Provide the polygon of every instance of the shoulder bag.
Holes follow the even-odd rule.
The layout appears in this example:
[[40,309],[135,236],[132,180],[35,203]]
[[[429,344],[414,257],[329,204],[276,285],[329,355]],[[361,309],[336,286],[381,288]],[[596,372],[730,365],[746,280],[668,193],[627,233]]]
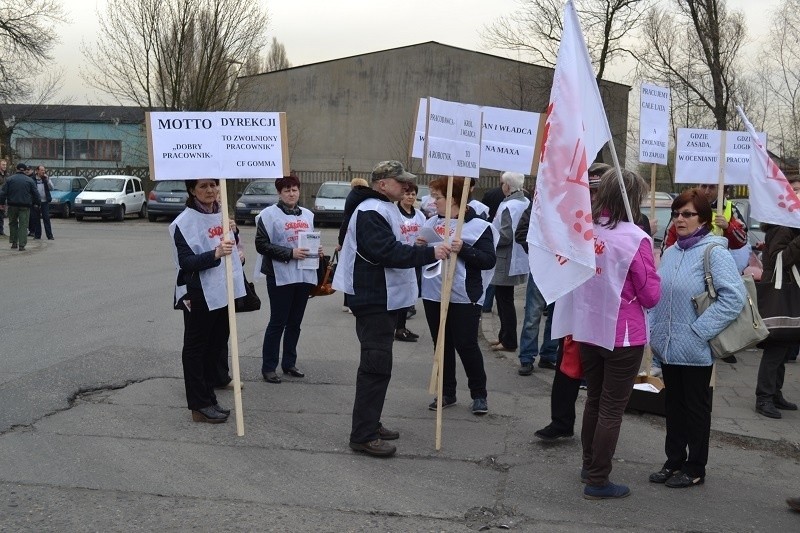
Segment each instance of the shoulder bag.
[[254,283],[247,280],[243,271],[244,283],[246,291],[245,296],[234,299],[235,308],[235,312],[251,312],[260,310],[261,306],[261,301],[256,292]]
[[758,300],[758,308],[769,331],[769,342],[793,344],[800,342],[800,275],[796,266],[792,264],[791,271],[792,275],[787,283],[783,284],[783,252],[781,251],[777,256],[772,280],[762,281],[757,284]]
[[[745,288],[745,303],[742,310],[733,321],[721,332],[709,342],[713,355],[719,358],[727,357],[745,349],[752,347],[767,338],[769,331],[762,319],[757,304],[756,287],[752,276],[747,275],[741,278]],[[713,283],[713,277],[710,266],[710,255],[713,248],[720,245],[715,243],[706,246],[703,263],[706,291],[691,298],[698,317],[717,299],[717,292]]]

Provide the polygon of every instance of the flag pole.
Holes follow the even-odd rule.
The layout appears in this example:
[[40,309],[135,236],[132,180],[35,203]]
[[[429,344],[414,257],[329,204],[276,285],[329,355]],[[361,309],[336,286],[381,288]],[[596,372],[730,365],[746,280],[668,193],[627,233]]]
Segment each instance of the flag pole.
[[[717,206],[717,215],[720,216],[724,215],[724,188],[725,174],[726,152],[726,131],[722,130],[720,140],[719,161],[720,163],[718,177]],[[723,233],[722,229],[715,225],[716,229],[715,234],[720,235]]]
[[[241,385],[240,377],[237,324],[235,312],[233,270],[232,264],[233,254],[224,257],[227,287],[228,311],[231,351],[231,370],[234,387],[234,405],[237,435],[244,436],[244,428],[242,408]],[[220,201],[223,220],[224,238],[230,236],[230,220],[228,210],[228,203],[226,183],[226,179],[220,179]],[[240,260],[237,255],[236,260]]]

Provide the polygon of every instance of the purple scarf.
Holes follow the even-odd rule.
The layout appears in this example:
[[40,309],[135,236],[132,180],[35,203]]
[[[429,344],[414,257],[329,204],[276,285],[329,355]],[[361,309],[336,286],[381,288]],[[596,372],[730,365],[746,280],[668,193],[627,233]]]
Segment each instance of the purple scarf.
[[691,234],[684,237],[678,236],[676,244],[683,250],[689,249],[696,244],[703,238],[710,233],[710,228],[706,225],[702,225],[696,230]]
[[205,214],[214,214],[220,212],[220,205],[216,200],[212,205],[212,207],[210,211],[200,202],[195,197],[193,198],[194,204],[194,208],[198,211]]

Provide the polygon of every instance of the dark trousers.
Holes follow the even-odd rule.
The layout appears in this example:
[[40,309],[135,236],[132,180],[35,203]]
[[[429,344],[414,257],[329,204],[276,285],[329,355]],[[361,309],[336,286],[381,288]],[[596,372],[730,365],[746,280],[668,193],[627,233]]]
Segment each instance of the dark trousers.
[[189,409],[195,410],[218,403],[213,388],[219,380],[219,364],[220,354],[224,350],[226,354],[229,334],[229,325],[226,307],[211,311],[193,301],[192,311],[184,311],[184,341],[182,357],[187,403]]
[[[481,313],[481,305],[466,303],[450,303],[445,324],[444,345],[443,396],[455,397],[457,388],[455,355],[457,351],[468,379],[468,386],[472,399],[487,397],[486,383],[487,379],[484,367],[484,363],[477,336]],[[438,338],[440,315],[440,303],[428,300],[423,300],[426,317],[431,335],[435,346]]]
[[35,238],[40,239],[42,235],[42,223],[44,226],[45,235],[48,239],[52,239],[53,235],[51,225],[51,221],[49,211],[49,203],[43,202],[38,206],[34,206],[31,210],[29,225],[29,233],[32,233]]
[[772,401],[776,396],[781,397],[785,373],[785,363],[794,347],[790,345],[786,345],[770,343],[766,343],[763,350],[757,377],[756,392],[757,402]]
[[5,204],[0,204],[0,235],[4,235],[4,228],[5,208],[6,208]]
[[498,336],[498,340],[507,348],[512,349],[516,349],[518,345],[516,309],[514,303],[514,286],[499,286],[495,286],[495,298],[497,306],[497,310],[500,321],[500,330]]
[[671,470],[682,470],[691,477],[704,477],[708,458],[711,417],[711,401],[709,386],[713,366],[687,366],[662,364],[662,375],[665,386],[666,429],[665,450],[667,458],[664,467]]
[[360,363],[357,374],[355,399],[353,409],[350,442],[363,443],[377,439],[381,416],[386,394],[391,377],[392,365],[392,351],[396,321],[396,312],[390,312],[380,305],[352,308],[356,321],[356,333],[360,343]]
[[483,312],[491,312],[493,305],[495,294],[495,285],[489,285],[486,289],[485,296],[482,308]]
[[619,435],[623,413],[628,402],[643,355],[643,346],[624,347],[611,350],[588,344],[579,343],[581,360],[587,385],[587,396],[584,412],[581,436],[583,451],[583,467],[588,473],[588,485],[601,486],[607,484]]
[[581,379],[573,379],[560,371],[563,354],[563,339],[558,342],[558,346],[555,374],[551,391],[551,424],[553,428],[561,432],[574,432],[574,428],[576,417],[575,405],[579,392]]
[[26,207],[8,206],[9,224],[9,240],[11,244],[17,244],[21,247],[27,246],[27,232],[30,213],[30,208]]
[[396,314],[397,318],[395,329],[398,330],[405,329],[408,315],[408,312],[414,307],[409,307],[402,309],[398,310]]
[[303,319],[310,291],[313,285],[305,283],[294,283],[277,287],[274,276],[267,276],[267,285],[270,304],[270,319],[264,335],[262,351],[262,373],[275,371],[278,365],[281,337],[283,338],[283,346],[281,366],[283,371],[296,366],[297,354],[296,349],[301,330],[300,326]]

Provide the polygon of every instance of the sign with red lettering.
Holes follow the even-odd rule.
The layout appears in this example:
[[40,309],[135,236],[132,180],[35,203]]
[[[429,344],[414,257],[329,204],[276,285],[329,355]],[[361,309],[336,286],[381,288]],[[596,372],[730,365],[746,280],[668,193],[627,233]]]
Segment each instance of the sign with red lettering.
[[263,112],[150,112],[146,114],[146,122],[151,178],[155,180],[192,179],[223,179],[281,177],[289,173],[289,164],[285,113]]

